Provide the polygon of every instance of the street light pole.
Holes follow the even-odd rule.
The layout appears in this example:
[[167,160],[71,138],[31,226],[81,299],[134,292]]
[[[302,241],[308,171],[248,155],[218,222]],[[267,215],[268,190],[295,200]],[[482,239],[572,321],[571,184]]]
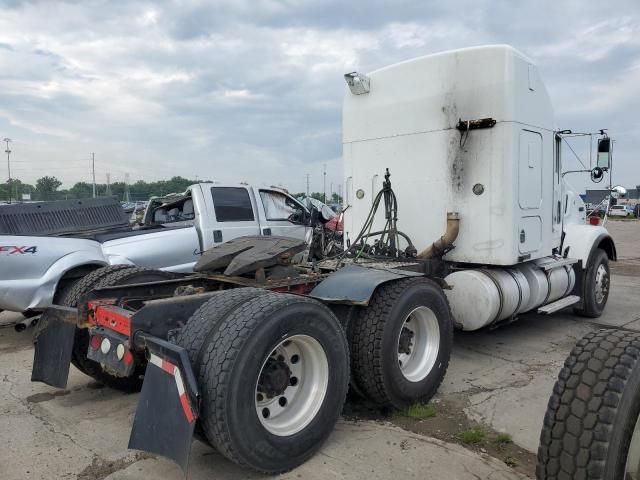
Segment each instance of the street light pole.
[[6,144],[6,148],[5,152],[7,155],[8,177],[8,202],[10,205],[11,201],[11,195],[12,183],[10,167],[10,155],[11,151],[9,147],[9,143],[11,142],[11,138],[4,138],[3,140]]
[[326,164],[327,163],[323,164],[323,203],[327,204],[326,203]]
[[95,153],[92,152],[92,197],[96,199],[96,189],[95,170]]

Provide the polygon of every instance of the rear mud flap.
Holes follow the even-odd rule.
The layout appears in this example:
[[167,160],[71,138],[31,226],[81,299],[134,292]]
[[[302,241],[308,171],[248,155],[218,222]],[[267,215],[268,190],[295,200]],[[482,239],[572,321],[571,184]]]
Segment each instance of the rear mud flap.
[[149,352],[149,362],[147,366],[143,385],[134,420],[128,447],[164,456],[176,462],[186,474],[195,425],[199,412],[199,392],[186,350],[163,340],[143,335],[142,339]]
[[72,308],[55,306],[47,309],[40,319],[40,324],[34,338],[34,358],[31,381],[39,381],[57,388],[66,388],[67,384],[76,327],[76,309]]

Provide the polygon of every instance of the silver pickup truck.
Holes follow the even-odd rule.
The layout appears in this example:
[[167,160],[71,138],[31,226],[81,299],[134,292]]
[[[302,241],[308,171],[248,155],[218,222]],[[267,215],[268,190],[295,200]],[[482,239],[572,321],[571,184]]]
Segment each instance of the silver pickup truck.
[[[312,229],[309,225],[309,211],[305,206],[283,191],[276,188],[253,187],[244,184],[224,185],[213,183],[203,183],[191,186],[182,194],[151,200],[145,214],[143,225],[133,228],[121,225],[107,228],[93,228],[88,231],[50,231],[46,229],[45,211],[23,213],[17,223],[15,215],[11,216],[11,206],[4,207],[5,219],[0,213],[0,231],[11,231],[11,226],[21,227],[26,223],[33,222],[33,232],[44,231],[48,233],[8,235],[0,233],[0,309],[20,312],[41,310],[53,303],[55,296],[94,269],[108,265],[125,264],[150,267],[173,272],[190,272],[202,252],[218,244],[244,235],[275,235],[293,237],[311,243]],[[61,218],[65,212],[56,211],[57,218]]]

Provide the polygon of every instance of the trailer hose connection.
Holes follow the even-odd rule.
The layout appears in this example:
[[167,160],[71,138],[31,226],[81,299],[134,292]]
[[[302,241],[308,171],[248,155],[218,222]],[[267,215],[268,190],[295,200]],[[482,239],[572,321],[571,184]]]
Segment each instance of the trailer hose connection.
[[443,256],[445,253],[453,248],[453,244],[457,237],[459,232],[459,213],[455,212],[447,212],[447,225],[445,233],[436,241],[417,255],[418,258],[425,259]]
[[[372,259],[399,260],[409,258],[415,258],[417,251],[409,236],[397,229],[398,211],[398,205],[397,198],[391,186],[389,169],[387,168],[384,178],[383,187],[376,195],[363,226],[356,238],[347,249],[338,256],[341,262],[348,254],[356,260],[360,258]],[[375,218],[382,201],[384,206],[385,218],[385,225],[383,229],[378,231],[372,231]],[[407,244],[406,248],[400,249],[401,237]],[[376,238],[371,245],[367,241]]]

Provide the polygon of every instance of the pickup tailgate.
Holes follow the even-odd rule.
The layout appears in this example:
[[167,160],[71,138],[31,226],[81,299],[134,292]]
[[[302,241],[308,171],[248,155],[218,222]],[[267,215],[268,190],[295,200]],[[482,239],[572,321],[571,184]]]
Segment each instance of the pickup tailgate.
[[30,235],[34,236],[53,235],[59,235],[88,232],[99,230],[129,227],[127,216],[116,198],[97,198],[74,200],[33,203],[23,203],[0,206],[0,234],[9,235]]

